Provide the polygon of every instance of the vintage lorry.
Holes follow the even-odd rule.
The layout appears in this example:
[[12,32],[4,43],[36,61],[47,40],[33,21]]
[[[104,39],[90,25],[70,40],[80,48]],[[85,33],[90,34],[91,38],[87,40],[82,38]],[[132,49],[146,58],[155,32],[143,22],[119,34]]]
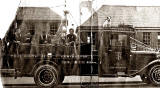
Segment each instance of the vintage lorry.
[[[160,86],[160,65],[159,52],[152,50],[145,50],[138,51],[133,49],[133,45],[135,44],[136,40],[134,39],[135,31],[133,27],[128,26],[106,27],[93,27],[95,26],[87,27],[78,27],[76,31],[77,33],[77,39],[72,46],[67,44],[66,45],[65,36],[61,36],[63,31],[59,31],[53,36],[44,32],[36,33],[38,29],[32,30],[28,30],[28,33],[24,34],[22,30],[12,25],[7,32],[5,36],[2,40],[2,46],[1,50],[2,58],[2,65],[1,72],[2,76],[15,76],[15,78],[18,76],[29,76],[33,77],[36,84],[41,87],[47,87],[45,88],[55,87],[59,84],[63,82],[65,76],[75,75],[82,76],[88,76],[111,77],[133,77],[139,74],[144,82],[151,83],[155,85]],[[49,37],[44,40],[39,40],[42,34]],[[20,35],[22,33],[25,35]],[[144,47],[148,47],[143,45]],[[135,47],[138,48],[138,46]]]

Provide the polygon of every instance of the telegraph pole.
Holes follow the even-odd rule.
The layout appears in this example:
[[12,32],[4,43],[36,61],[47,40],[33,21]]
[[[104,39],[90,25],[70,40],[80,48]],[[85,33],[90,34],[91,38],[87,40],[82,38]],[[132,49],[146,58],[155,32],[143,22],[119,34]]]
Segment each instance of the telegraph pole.
[[[91,25],[91,39],[90,37],[91,41],[91,74],[93,74],[93,22],[92,24],[93,20],[93,5],[92,7],[93,3],[93,0],[91,2],[91,23],[90,21]],[[91,87],[93,85],[92,82],[92,75],[90,80],[91,84],[90,83]]]

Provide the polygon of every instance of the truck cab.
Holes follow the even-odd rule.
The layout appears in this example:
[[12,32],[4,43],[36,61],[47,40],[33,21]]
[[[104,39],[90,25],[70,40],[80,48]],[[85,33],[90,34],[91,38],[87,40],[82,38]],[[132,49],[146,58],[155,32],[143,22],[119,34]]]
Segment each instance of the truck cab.
[[[136,32],[133,26],[131,25],[120,25],[117,27],[98,27],[94,26],[90,27],[83,27],[83,26],[79,28],[81,33],[81,40],[87,42],[88,39],[92,39],[90,43],[91,43],[90,47],[92,47],[90,49],[93,55],[93,57],[95,57],[97,54],[98,62],[98,76],[103,77],[133,77],[137,75],[140,75],[142,79],[142,81],[146,82],[150,82],[155,85],[159,85],[160,82],[159,77],[159,71],[158,71],[160,63],[159,62],[159,51],[158,51],[143,43],[135,39]],[[91,60],[95,63],[96,60],[94,58]],[[93,65],[92,68],[96,64],[91,64]],[[92,36],[92,37],[90,36],[91,34]],[[94,67],[93,70],[94,72]]]

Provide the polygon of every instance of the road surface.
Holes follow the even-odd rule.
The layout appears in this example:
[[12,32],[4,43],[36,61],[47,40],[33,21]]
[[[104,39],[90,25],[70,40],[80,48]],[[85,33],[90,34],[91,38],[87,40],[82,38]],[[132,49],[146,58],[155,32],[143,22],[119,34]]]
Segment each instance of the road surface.
[[[60,88],[112,88],[110,87],[115,88],[158,88],[160,87],[151,86],[153,85],[146,84],[142,82],[139,76],[137,76],[133,78],[124,77],[112,78],[108,78],[93,76],[92,77],[88,76],[66,76],[62,84],[57,87]],[[13,78],[15,77],[2,77],[1,79],[4,86],[2,87],[7,88],[39,88],[35,85],[34,80],[32,77],[19,77],[16,79]]]

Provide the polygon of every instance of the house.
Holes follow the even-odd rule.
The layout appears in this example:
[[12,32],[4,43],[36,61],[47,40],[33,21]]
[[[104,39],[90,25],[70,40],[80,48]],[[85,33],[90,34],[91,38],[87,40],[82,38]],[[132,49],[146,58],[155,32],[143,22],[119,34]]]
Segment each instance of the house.
[[110,23],[110,27],[114,27],[120,25],[129,25],[133,26],[136,32],[135,37],[138,40],[152,47],[153,48],[160,48],[160,7],[156,6],[128,6],[110,5],[103,5],[100,9],[93,13],[93,15],[87,20],[82,24],[80,26],[81,29],[99,29],[103,27],[105,20],[106,22],[107,17],[111,17]]
[[[60,30],[63,25],[64,20],[62,20],[62,17],[55,12],[50,9],[51,8],[45,7],[19,7],[16,14],[15,18],[9,28],[9,29],[6,34],[4,39],[2,40],[8,41],[11,43],[8,51],[12,52],[16,52],[14,50],[18,49],[19,53],[23,53],[27,54],[32,53],[39,53],[39,50],[37,50],[41,48],[34,48],[36,47],[40,47],[37,45],[42,44],[47,44],[54,43],[55,45],[55,42],[58,38],[55,37],[59,28],[60,28]],[[14,42],[15,44],[15,42],[23,45],[24,46],[20,48],[16,48]]]
[[60,26],[61,19],[62,19],[60,15],[59,16],[56,12],[52,11],[49,7],[19,7],[17,11],[16,20],[18,21],[18,25],[17,25],[18,27],[21,23],[25,23],[24,24],[27,28],[27,29],[31,30],[29,29],[38,29],[38,31],[44,30],[44,29],[48,31],[51,31],[53,35],[54,33],[55,35],[56,30],[57,31],[59,24]]
[[[17,11],[16,17],[12,25],[14,25],[15,30],[16,29],[20,29],[21,33],[20,32],[22,39],[25,39],[29,37],[28,35],[30,34],[33,35],[39,36],[43,33],[45,32],[47,34],[53,36],[55,35],[57,31],[60,26],[61,23],[65,21],[61,19],[63,18],[58,14],[52,10],[48,7],[19,7]],[[38,40],[36,37],[37,42],[38,44]],[[27,41],[22,41],[25,42]]]

